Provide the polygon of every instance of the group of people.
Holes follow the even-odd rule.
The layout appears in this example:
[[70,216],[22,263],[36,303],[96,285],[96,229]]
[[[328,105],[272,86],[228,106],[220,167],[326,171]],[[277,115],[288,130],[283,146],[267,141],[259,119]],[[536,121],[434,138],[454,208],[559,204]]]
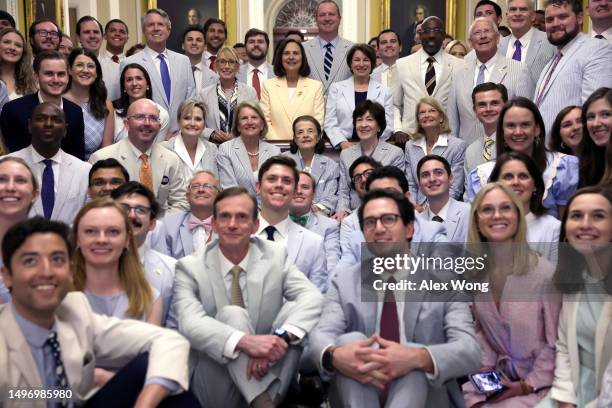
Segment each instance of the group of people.
[[[509,37],[498,34],[503,12],[493,0],[478,1],[466,44],[448,38],[442,18],[423,16],[416,26],[416,50],[403,58],[400,34],[384,29],[371,45],[355,44],[339,36],[340,8],[333,0],[321,0],[316,10],[317,36],[307,41],[292,32],[275,47],[271,64],[267,62],[270,39],[266,32],[251,28],[245,35],[246,62],[227,43],[227,25],[215,17],[185,29],[181,53],[166,48],[172,22],[162,9],[150,9],[142,15],[143,46],[124,51],[129,29],[121,19],[103,25],[92,16],[80,17],[75,28],[79,47],[73,46],[52,20],[35,21],[29,29],[29,46],[8,13],[0,13],[0,127],[3,145],[0,160],[0,405],[19,406],[26,400],[37,406],[108,406],[122,400],[125,406],[239,406],[270,407],[289,403],[318,406],[327,398],[332,407],[606,407],[612,404],[612,351],[606,340],[612,329],[612,142],[612,4],[606,0],[589,1],[590,34],[582,32],[584,12],[578,0],[546,0],[543,31],[538,29],[532,0],[508,0]],[[389,289],[368,294],[372,256],[439,256],[449,250],[487,257],[486,272],[452,273],[451,277],[486,283],[491,290],[464,297],[455,292],[441,299],[431,290],[415,295]],[[483,392],[472,376],[493,371],[502,379],[500,392]],[[379,275],[387,287],[410,278],[402,268]],[[418,270],[419,279],[447,279],[440,271]]]

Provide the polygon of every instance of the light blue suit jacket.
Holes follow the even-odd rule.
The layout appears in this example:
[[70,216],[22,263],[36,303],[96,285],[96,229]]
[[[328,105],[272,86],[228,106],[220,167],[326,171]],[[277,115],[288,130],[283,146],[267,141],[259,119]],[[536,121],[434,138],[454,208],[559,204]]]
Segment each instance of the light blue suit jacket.
[[[237,78],[239,82],[246,84],[248,84],[247,77],[247,72],[248,64],[242,64],[240,67],[239,71],[237,74]],[[270,79],[275,77],[273,64],[265,63],[267,67],[267,79]],[[260,84],[261,85],[264,83]]]
[[293,222],[291,220],[288,224],[287,251],[288,259],[292,261],[322,293],[326,292],[328,284],[328,276],[325,253],[326,254],[323,238],[319,235]]
[[[327,102],[325,106],[325,118],[324,129],[332,145],[336,146],[341,142],[351,139],[353,132],[353,112],[355,109],[355,90],[353,77],[349,77],[348,79],[334,83],[330,87]],[[394,111],[393,100],[391,91],[380,83],[370,79],[367,94],[367,99],[378,103],[384,107],[387,126],[379,139],[386,141],[393,133],[393,115]]]
[[346,61],[346,56],[348,52],[353,45],[352,41],[340,37],[333,55],[333,61],[329,77],[325,80],[324,61],[324,54],[320,45],[319,36],[307,41],[302,44],[304,48],[311,72],[309,78],[321,81],[323,85],[324,96],[327,97],[331,84],[344,80],[350,77],[351,73]]
[[123,60],[120,64],[121,73],[126,65],[132,63],[137,63],[143,66],[147,71],[150,76],[153,96],[153,100],[167,110],[170,118],[170,122],[169,131],[178,131],[177,116],[178,109],[181,102],[196,96],[195,81],[190,61],[187,56],[177,53],[168,49],[168,61],[167,62],[170,74],[171,84],[170,100],[167,99],[162,82],[160,74],[153,59],[149,57],[149,52],[156,54],[154,51],[147,47],[142,51]]
[[163,226],[158,233],[164,235],[155,241],[160,241],[165,249],[155,248],[159,251],[173,258],[178,259],[191,254],[193,251],[193,239],[192,234],[189,228],[189,223],[190,211],[182,211],[170,214],[164,217],[161,221]]
[[[579,33],[576,38],[564,47],[562,51],[563,55],[552,74],[541,99],[539,106],[548,134],[559,111],[569,105],[582,105],[595,90],[601,87],[612,87],[612,46],[609,42],[589,37],[585,34]],[[536,101],[545,82],[552,64],[552,60],[543,70],[536,86],[533,100]]]
[[320,213],[311,213],[305,228],[316,233],[323,238],[327,262],[326,261],[327,271],[333,271],[341,256],[339,238],[340,226],[338,222]]
[[449,200],[449,205],[446,217],[443,222],[446,229],[446,235],[449,242],[454,243],[465,243],[467,239],[471,206],[467,203],[455,200],[451,197]]
[[176,259],[170,257],[145,246],[144,257],[144,268],[147,279],[152,286],[160,292],[163,307],[162,326],[176,327],[176,316],[170,312],[170,307],[172,303]]

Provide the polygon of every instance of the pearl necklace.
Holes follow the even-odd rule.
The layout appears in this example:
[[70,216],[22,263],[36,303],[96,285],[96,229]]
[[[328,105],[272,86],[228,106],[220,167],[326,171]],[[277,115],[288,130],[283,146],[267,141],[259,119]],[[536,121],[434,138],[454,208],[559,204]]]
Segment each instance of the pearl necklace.
[[255,153],[252,153],[248,151],[247,150],[247,154],[251,157],[257,157],[259,155],[259,151]]

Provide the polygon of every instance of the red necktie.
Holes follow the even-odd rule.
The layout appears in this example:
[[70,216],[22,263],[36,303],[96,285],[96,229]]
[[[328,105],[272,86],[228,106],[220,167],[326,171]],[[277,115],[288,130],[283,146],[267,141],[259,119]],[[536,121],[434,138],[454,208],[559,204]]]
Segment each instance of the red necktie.
[[119,62],[119,57],[117,55],[113,55],[111,58],[111,59],[113,62],[118,64]]
[[[387,340],[399,343],[400,341],[399,326],[399,322],[397,310],[397,306],[394,294],[392,290],[386,289],[384,297],[384,302],[381,315],[380,324],[380,336]],[[390,384],[388,384],[383,391],[380,391],[379,395],[379,399],[382,407],[384,407],[389,392]],[[387,281],[387,283],[396,283],[396,281],[392,275]]]
[[259,71],[256,67],[252,72],[253,72],[252,81],[252,85],[255,90],[257,94],[257,98],[260,99],[260,93],[261,91],[259,77],[258,75]]
[[209,68],[214,71],[214,64],[216,60],[217,56],[215,55],[211,55],[210,57],[210,61]]

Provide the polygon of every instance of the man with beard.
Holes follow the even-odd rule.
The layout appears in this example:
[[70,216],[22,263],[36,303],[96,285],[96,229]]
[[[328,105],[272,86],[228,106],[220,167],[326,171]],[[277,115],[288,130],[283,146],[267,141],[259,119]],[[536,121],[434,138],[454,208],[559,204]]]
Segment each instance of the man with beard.
[[612,45],[606,41],[593,38],[580,32],[583,17],[581,1],[575,0],[550,0],[546,2],[545,13],[546,32],[549,42],[558,48],[552,60],[544,68],[539,78],[533,100],[539,108],[544,120],[547,136],[559,111],[567,105],[582,105],[589,96],[599,87],[612,87]]
[[225,23],[223,20],[216,18],[209,18],[205,23],[203,29],[205,36],[206,51],[203,54],[203,61],[205,65],[214,71],[214,63],[217,57],[217,53],[224,44],[227,38],[227,28]]
[[595,38],[608,40],[607,41],[612,43],[612,3],[608,0],[590,0],[587,10],[592,24],[590,35]]
[[28,36],[34,57],[43,50],[59,50],[59,47],[61,34],[55,22],[47,18],[44,18],[36,21],[30,26]]
[[259,29],[251,28],[245,35],[244,41],[248,60],[246,64],[241,65],[240,69],[237,76],[238,81],[245,83],[254,88],[257,94],[257,98],[260,99],[261,87],[264,81],[274,77],[273,66],[265,61],[269,45],[269,38],[267,33]]

